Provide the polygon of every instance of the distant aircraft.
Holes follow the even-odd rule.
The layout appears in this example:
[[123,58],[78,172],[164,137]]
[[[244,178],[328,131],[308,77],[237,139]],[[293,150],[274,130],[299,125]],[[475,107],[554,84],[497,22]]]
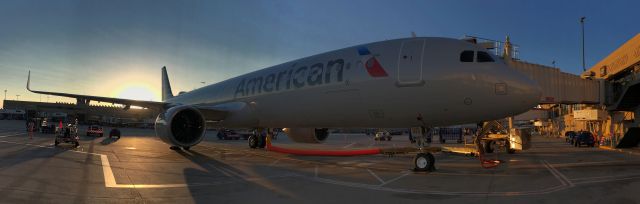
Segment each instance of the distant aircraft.
[[[161,110],[155,125],[156,134],[173,149],[183,148],[187,149],[199,143],[204,137],[206,127],[245,128],[287,128],[289,137],[294,141],[311,143],[323,140],[328,136],[328,128],[346,128],[365,127],[369,128],[414,127],[431,127],[470,123],[499,119],[525,112],[538,104],[541,93],[539,86],[521,73],[507,67],[505,63],[480,46],[463,40],[427,37],[413,37],[359,45],[315,55],[259,70],[175,96],[173,95],[165,67],[162,68],[162,102],[132,100],[31,90],[29,86],[30,75],[27,84],[27,89],[35,93],[76,98],[81,105],[93,101],[122,104],[126,107],[137,106]],[[261,137],[254,136],[248,140],[252,149],[260,146]]]

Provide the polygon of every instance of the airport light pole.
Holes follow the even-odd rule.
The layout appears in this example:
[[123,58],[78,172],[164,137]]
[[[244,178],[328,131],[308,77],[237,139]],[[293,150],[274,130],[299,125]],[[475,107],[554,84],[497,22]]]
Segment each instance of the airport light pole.
[[7,89],[5,89],[4,92],[4,100],[8,99],[7,98],[6,94],[7,96]]
[[17,94],[16,97],[16,101],[20,100],[19,99],[19,96],[21,95]]
[[583,72],[586,71],[585,64],[585,45],[584,28],[584,21],[586,17],[582,16],[580,20],[581,25],[582,43],[582,64]]

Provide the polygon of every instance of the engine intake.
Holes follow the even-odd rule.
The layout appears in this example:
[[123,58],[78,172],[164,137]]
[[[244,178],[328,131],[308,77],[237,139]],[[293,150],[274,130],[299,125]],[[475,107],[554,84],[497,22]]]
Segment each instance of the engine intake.
[[284,131],[289,137],[292,140],[299,143],[319,143],[327,139],[329,132],[327,128],[285,128]]
[[158,115],[155,122],[155,127],[156,135],[164,142],[173,146],[190,147],[199,143],[204,137],[206,128],[205,124],[205,120],[202,114],[196,109],[190,106],[183,105],[185,106],[179,106],[173,107]]

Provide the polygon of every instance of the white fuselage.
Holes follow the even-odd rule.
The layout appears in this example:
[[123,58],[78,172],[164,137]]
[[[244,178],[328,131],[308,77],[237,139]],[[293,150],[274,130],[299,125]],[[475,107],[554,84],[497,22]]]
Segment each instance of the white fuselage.
[[[494,56],[495,62],[461,62],[461,53],[466,50],[487,52],[483,47],[465,41],[443,38],[407,38],[371,43],[337,50],[285,63],[246,74],[179,95],[165,101],[174,105],[207,104],[213,105],[234,102],[243,102],[248,104],[241,109],[233,111],[223,120],[213,125],[223,127],[392,127],[441,126],[484,121],[498,119],[519,114],[535,106],[539,102],[540,90],[537,84],[518,72],[509,68]],[[423,120],[416,119],[421,115]]]

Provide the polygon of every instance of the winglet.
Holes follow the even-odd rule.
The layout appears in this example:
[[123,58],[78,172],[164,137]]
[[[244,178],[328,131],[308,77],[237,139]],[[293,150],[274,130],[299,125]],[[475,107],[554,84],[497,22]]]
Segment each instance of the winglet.
[[28,78],[26,86],[26,89],[29,91],[31,91],[30,86],[30,69],[28,72]]
[[164,101],[168,99],[173,98],[173,95],[170,84],[166,68],[166,66],[163,66],[162,69],[162,101]]

